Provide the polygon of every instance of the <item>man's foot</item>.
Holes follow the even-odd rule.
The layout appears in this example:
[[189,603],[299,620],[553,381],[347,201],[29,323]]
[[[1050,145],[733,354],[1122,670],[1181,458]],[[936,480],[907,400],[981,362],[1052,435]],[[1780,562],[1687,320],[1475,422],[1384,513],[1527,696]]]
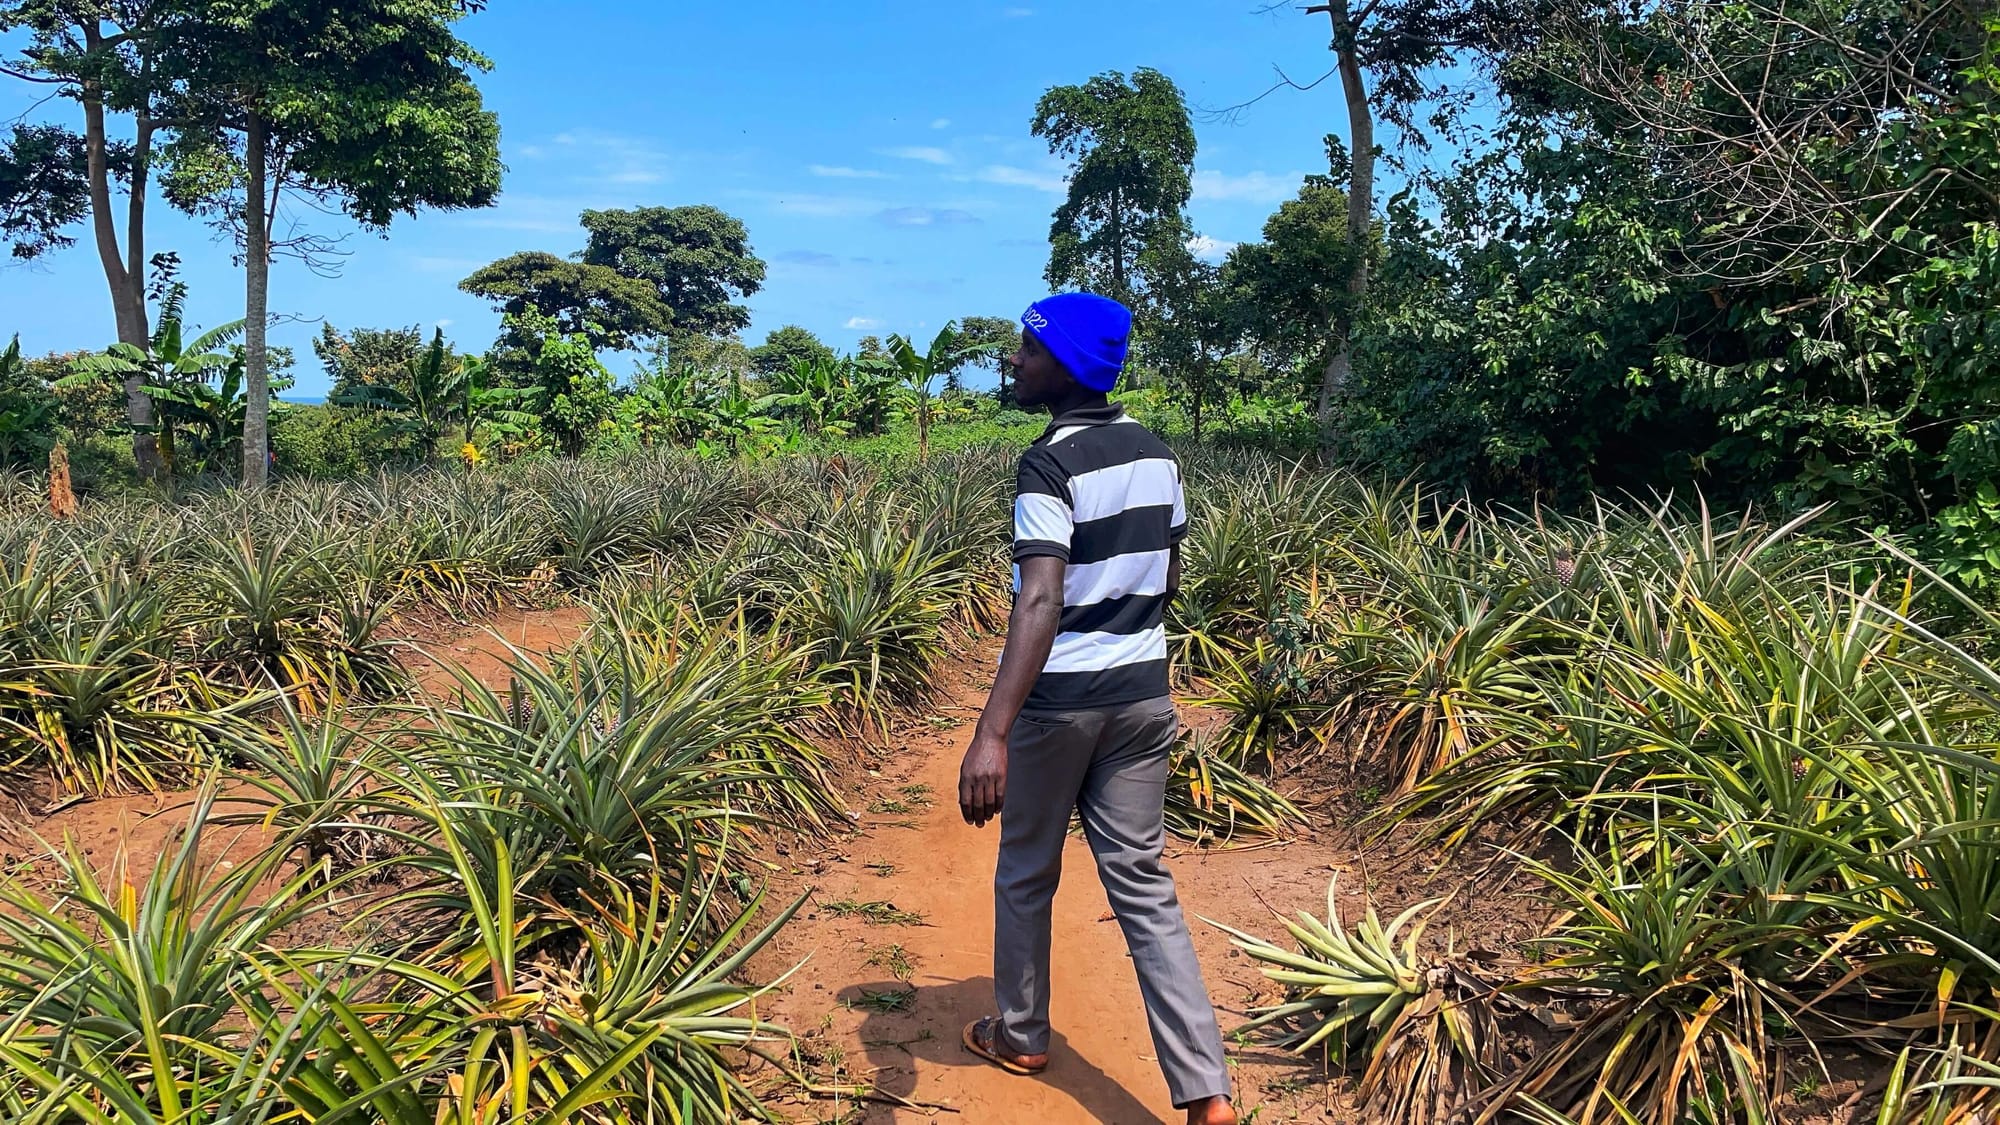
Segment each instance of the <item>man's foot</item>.
[[1227,1096],[1215,1096],[1187,1105],[1187,1125],[1237,1125],[1238,1116]]
[[[1000,1021],[998,1017],[986,1017],[969,1023],[963,1030],[962,1042],[969,1051],[1011,1073],[1031,1077],[1047,1068],[1048,1054],[1021,1054],[1014,1051],[1001,1040],[999,1035]],[[1233,1116],[1227,1120],[1234,1122]]]

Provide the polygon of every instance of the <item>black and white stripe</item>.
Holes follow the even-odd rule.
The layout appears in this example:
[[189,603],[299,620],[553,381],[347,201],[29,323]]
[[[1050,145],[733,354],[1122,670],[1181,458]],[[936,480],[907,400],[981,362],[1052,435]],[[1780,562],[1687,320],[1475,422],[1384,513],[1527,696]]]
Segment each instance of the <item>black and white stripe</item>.
[[1016,501],[1014,554],[1018,590],[1020,560],[1041,555],[1065,559],[1064,604],[1059,633],[1027,706],[1040,711],[1114,706],[1162,696],[1168,693],[1167,644],[1163,621],[1171,549],[1185,533],[1186,517],[1179,468],[1172,454],[1155,435],[1114,407],[1066,413],[1022,456]]

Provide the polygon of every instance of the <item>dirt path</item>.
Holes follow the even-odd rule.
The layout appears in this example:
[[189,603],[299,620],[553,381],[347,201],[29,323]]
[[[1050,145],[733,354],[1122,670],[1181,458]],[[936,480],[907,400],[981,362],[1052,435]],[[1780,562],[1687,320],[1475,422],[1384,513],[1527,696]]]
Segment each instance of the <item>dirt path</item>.
[[[814,907],[783,932],[757,968],[773,975],[810,956],[775,1005],[775,1017],[803,1037],[822,1065],[887,1093],[953,1110],[938,1119],[968,1122],[1103,1122],[1126,1125],[1179,1121],[1159,1072],[1129,958],[1082,837],[1073,835],[1064,854],[1065,878],[1055,901],[1051,1065],[1037,1078],[1019,1078],[978,1062],[959,1043],[963,1023],[991,1011],[992,882],[998,826],[975,830],[962,823],[955,802],[957,768],[991,677],[988,661],[951,668],[952,687],[931,721],[917,715],[881,768],[882,782],[847,849],[810,857],[796,868],[803,882],[817,885]],[[1333,847],[1304,841],[1260,849],[1200,853],[1170,841],[1170,860],[1224,1031],[1242,1022],[1241,1011],[1268,994],[1256,969],[1196,914],[1265,932],[1276,929],[1268,908],[1321,910],[1331,869],[1351,870],[1358,857]],[[1258,1048],[1231,1048],[1241,1107],[1273,1102],[1258,1121],[1340,1120],[1303,1064]],[[886,1122],[919,1120],[931,1114],[880,1104],[844,1107],[823,1102],[797,1110],[801,1120]],[[886,903],[922,918],[922,924],[872,923],[839,910],[843,903]],[[905,1010],[884,1010],[869,997],[915,989]],[[910,966],[907,986],[891,970],[897,948]],[[928,807],[896,809],[911,791],[928,795]],[[1377,889],[1400,900],[1399,885]]]
[[450,695],[459,683],[450,666],[454,665],[495,690],[505,690],[508,664],[515,658],[509,646],[533,657],[560,652],[572,645],[587,629],[592,613],[583,606],[565,606],[548,609],[526,610],[507,608],[478,625],[436,637],[409,642],[402,660],[420,690],[435,695]]

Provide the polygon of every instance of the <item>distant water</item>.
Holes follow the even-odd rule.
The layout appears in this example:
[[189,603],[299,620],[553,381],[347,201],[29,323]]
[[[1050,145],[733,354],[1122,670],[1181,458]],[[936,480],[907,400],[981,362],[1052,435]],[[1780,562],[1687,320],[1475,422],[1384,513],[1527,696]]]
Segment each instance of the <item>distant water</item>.
[[282,394],[278,396],[279,401],[287,403],[301,405],[325,405],[325,395],[312,395]]

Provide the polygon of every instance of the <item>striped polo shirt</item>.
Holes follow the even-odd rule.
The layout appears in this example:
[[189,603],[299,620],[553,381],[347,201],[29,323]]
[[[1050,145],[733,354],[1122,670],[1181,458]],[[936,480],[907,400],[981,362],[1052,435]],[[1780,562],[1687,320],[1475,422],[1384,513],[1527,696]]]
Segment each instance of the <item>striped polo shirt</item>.
[[1066,560],[1060,628],[1047,662],[1025,705],[1028,710],[1059,711],[1105,707],[1162,697],[1169,693],[1167,641],[1164,616],[1171,550],[1187,531],[1179,464],[1161,440],[1114,405],[1066,412],[1024,453],[1019,466],[1013,551],[1015,590],[1019,593],[1021,559],[1046,555]]

